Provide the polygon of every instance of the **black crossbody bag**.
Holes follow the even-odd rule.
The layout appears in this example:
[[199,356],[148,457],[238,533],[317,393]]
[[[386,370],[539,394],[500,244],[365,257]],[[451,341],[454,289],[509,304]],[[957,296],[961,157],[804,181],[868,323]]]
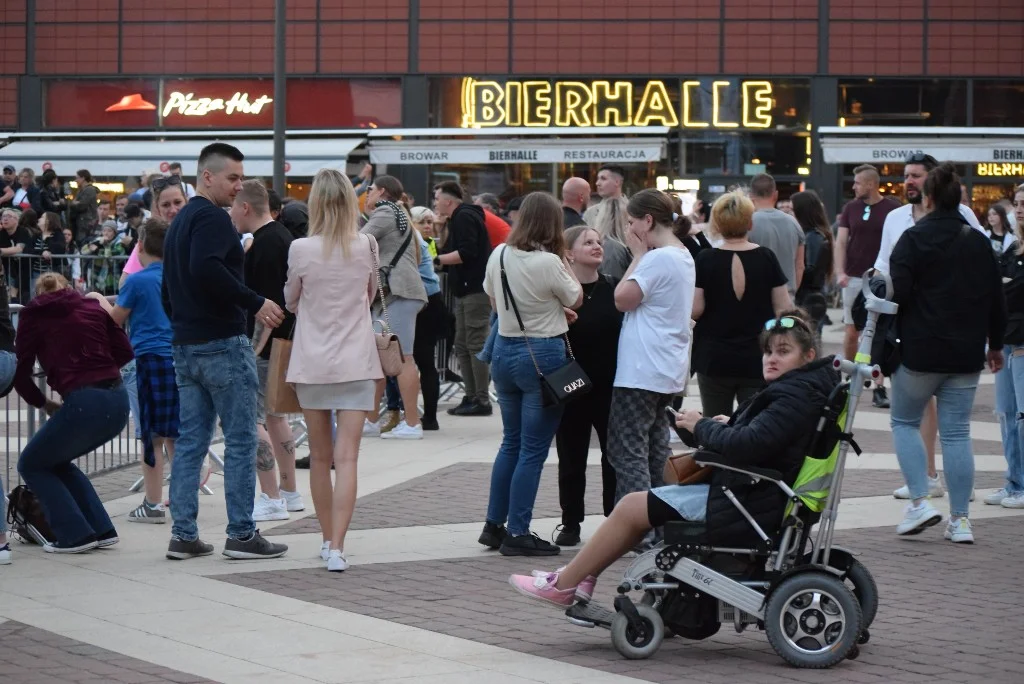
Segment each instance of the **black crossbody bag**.
[[566,346],[568,363],[546,376],[541,370],[534,354],[521,316],[510,288],[504,264],[504,254],[508,247],[503,247],[499,260],[502,285],[506,311],[511,304],[539,378],[544,406],[563,405],[574,399],[590,392],[594,386],[574,356],[567,335],[563,335]]

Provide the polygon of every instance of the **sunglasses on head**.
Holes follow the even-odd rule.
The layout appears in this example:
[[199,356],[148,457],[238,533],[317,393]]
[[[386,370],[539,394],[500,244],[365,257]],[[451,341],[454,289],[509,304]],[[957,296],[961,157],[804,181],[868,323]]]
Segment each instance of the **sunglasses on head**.
[[917,152],[906,157],[905,164],[922,164],[929,165],[933,167],[938,165],[935,158],[928,154],[921,152]]
[[790,316],[785,316],[774,319],[770,319],[765,323],[764,330],[769,331],[777,328],[786,329],[791,329],[798,326],[806,330],[810,330],[805,322],[798,318]]
[[180,177],[173,174],[172,176],[159,178],[151,182],[151,189],[155,192],[159,192],[172,185],[181,185],[182,181]]

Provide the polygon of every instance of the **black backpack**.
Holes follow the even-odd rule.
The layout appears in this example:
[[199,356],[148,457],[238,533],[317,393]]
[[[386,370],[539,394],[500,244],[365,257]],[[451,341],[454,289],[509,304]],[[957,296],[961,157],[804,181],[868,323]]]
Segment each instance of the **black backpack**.
[[18,485],[8,494],[8,502],[7,521],[13,531],[23,542],[41,545],[54,542],[55,538],[36,495],[24,485]]

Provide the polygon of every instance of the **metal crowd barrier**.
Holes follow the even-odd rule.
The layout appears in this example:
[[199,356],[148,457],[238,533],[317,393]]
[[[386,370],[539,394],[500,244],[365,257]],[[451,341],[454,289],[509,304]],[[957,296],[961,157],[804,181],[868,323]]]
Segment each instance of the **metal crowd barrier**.
[[129,255],[108,256],[85,254],[65,254],[53,255],[48,259],[35,255],[18,254],[1,258],[10,290],[12,302],[26,304],[34,295],[34,283],[39,274],[50,271],[62,274],[78,290],[82,292],[98,291],[106,295],[117,295],[120,277]]

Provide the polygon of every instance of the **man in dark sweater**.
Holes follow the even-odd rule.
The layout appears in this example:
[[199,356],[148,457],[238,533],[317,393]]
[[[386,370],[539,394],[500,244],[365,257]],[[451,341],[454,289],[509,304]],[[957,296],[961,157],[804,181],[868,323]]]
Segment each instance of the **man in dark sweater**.
[[456,182],[448,181],[435,186],[435,207],[439,215],[448,219],[448,237],[435,263],[445,268],[448,274],[447,284],[455,299],[456,334],[454,348],[465,387],[465,395],[460,405],[447,412],[452,415],[474,416],[491,415],[493,410],[489,398],[489,365],[476,357],[484,347],[489,331],[490,301],[483,289],[483,282],[491,246],[486,229],[483,208],[465,203],[463,190]]
[[251,514],[255,490],[257,373],[253,351],[246,333],[246,314],[274,329],[284,321],[281,306],[247,288],[243,281],[243,250],[226,208],[242,188],[243,156],[238,149],[223,143],[213,143],[203,148],[198,161],[197,193],[175,218],[166,236],[162,299],[172,327],[174,361],[180,400],[180,434],[172,467],[170,494],[173,528],[167,558],[180,560],[213,553],[213,547],[198,538],[197,518],[199,474],[219,417],[224,435],[225,493],[228,522],[224,555],[240,560],[283,556],[288,547],[265,540],[255,528]]
[[[305,508],[301,495],[296,491],[294,441],[286,415],[267,412],[265,402],[273,338],[289,339],[292,333],[295,315],[285,310],[283,324],[272,330],[257,322],[254,315],[247,316],[246,329],[256,351],[256,363],[258,382],[257,405],[257,429],[258,441],[256,463],[257,475],[262,493],[253,510],[254,522],[289,519],[288,511],[300,511]],[[287,228],[272,218],[268,191],[259,180],[246,180],[232,205],[231,216],[239,233],[252,233],[254,239],[245,255],[244,272],[246,287],[284,308],[283,288],[287,280],[289,250],[293,237]],[[279,468],[280,481],[275,470],[275,465]]]

